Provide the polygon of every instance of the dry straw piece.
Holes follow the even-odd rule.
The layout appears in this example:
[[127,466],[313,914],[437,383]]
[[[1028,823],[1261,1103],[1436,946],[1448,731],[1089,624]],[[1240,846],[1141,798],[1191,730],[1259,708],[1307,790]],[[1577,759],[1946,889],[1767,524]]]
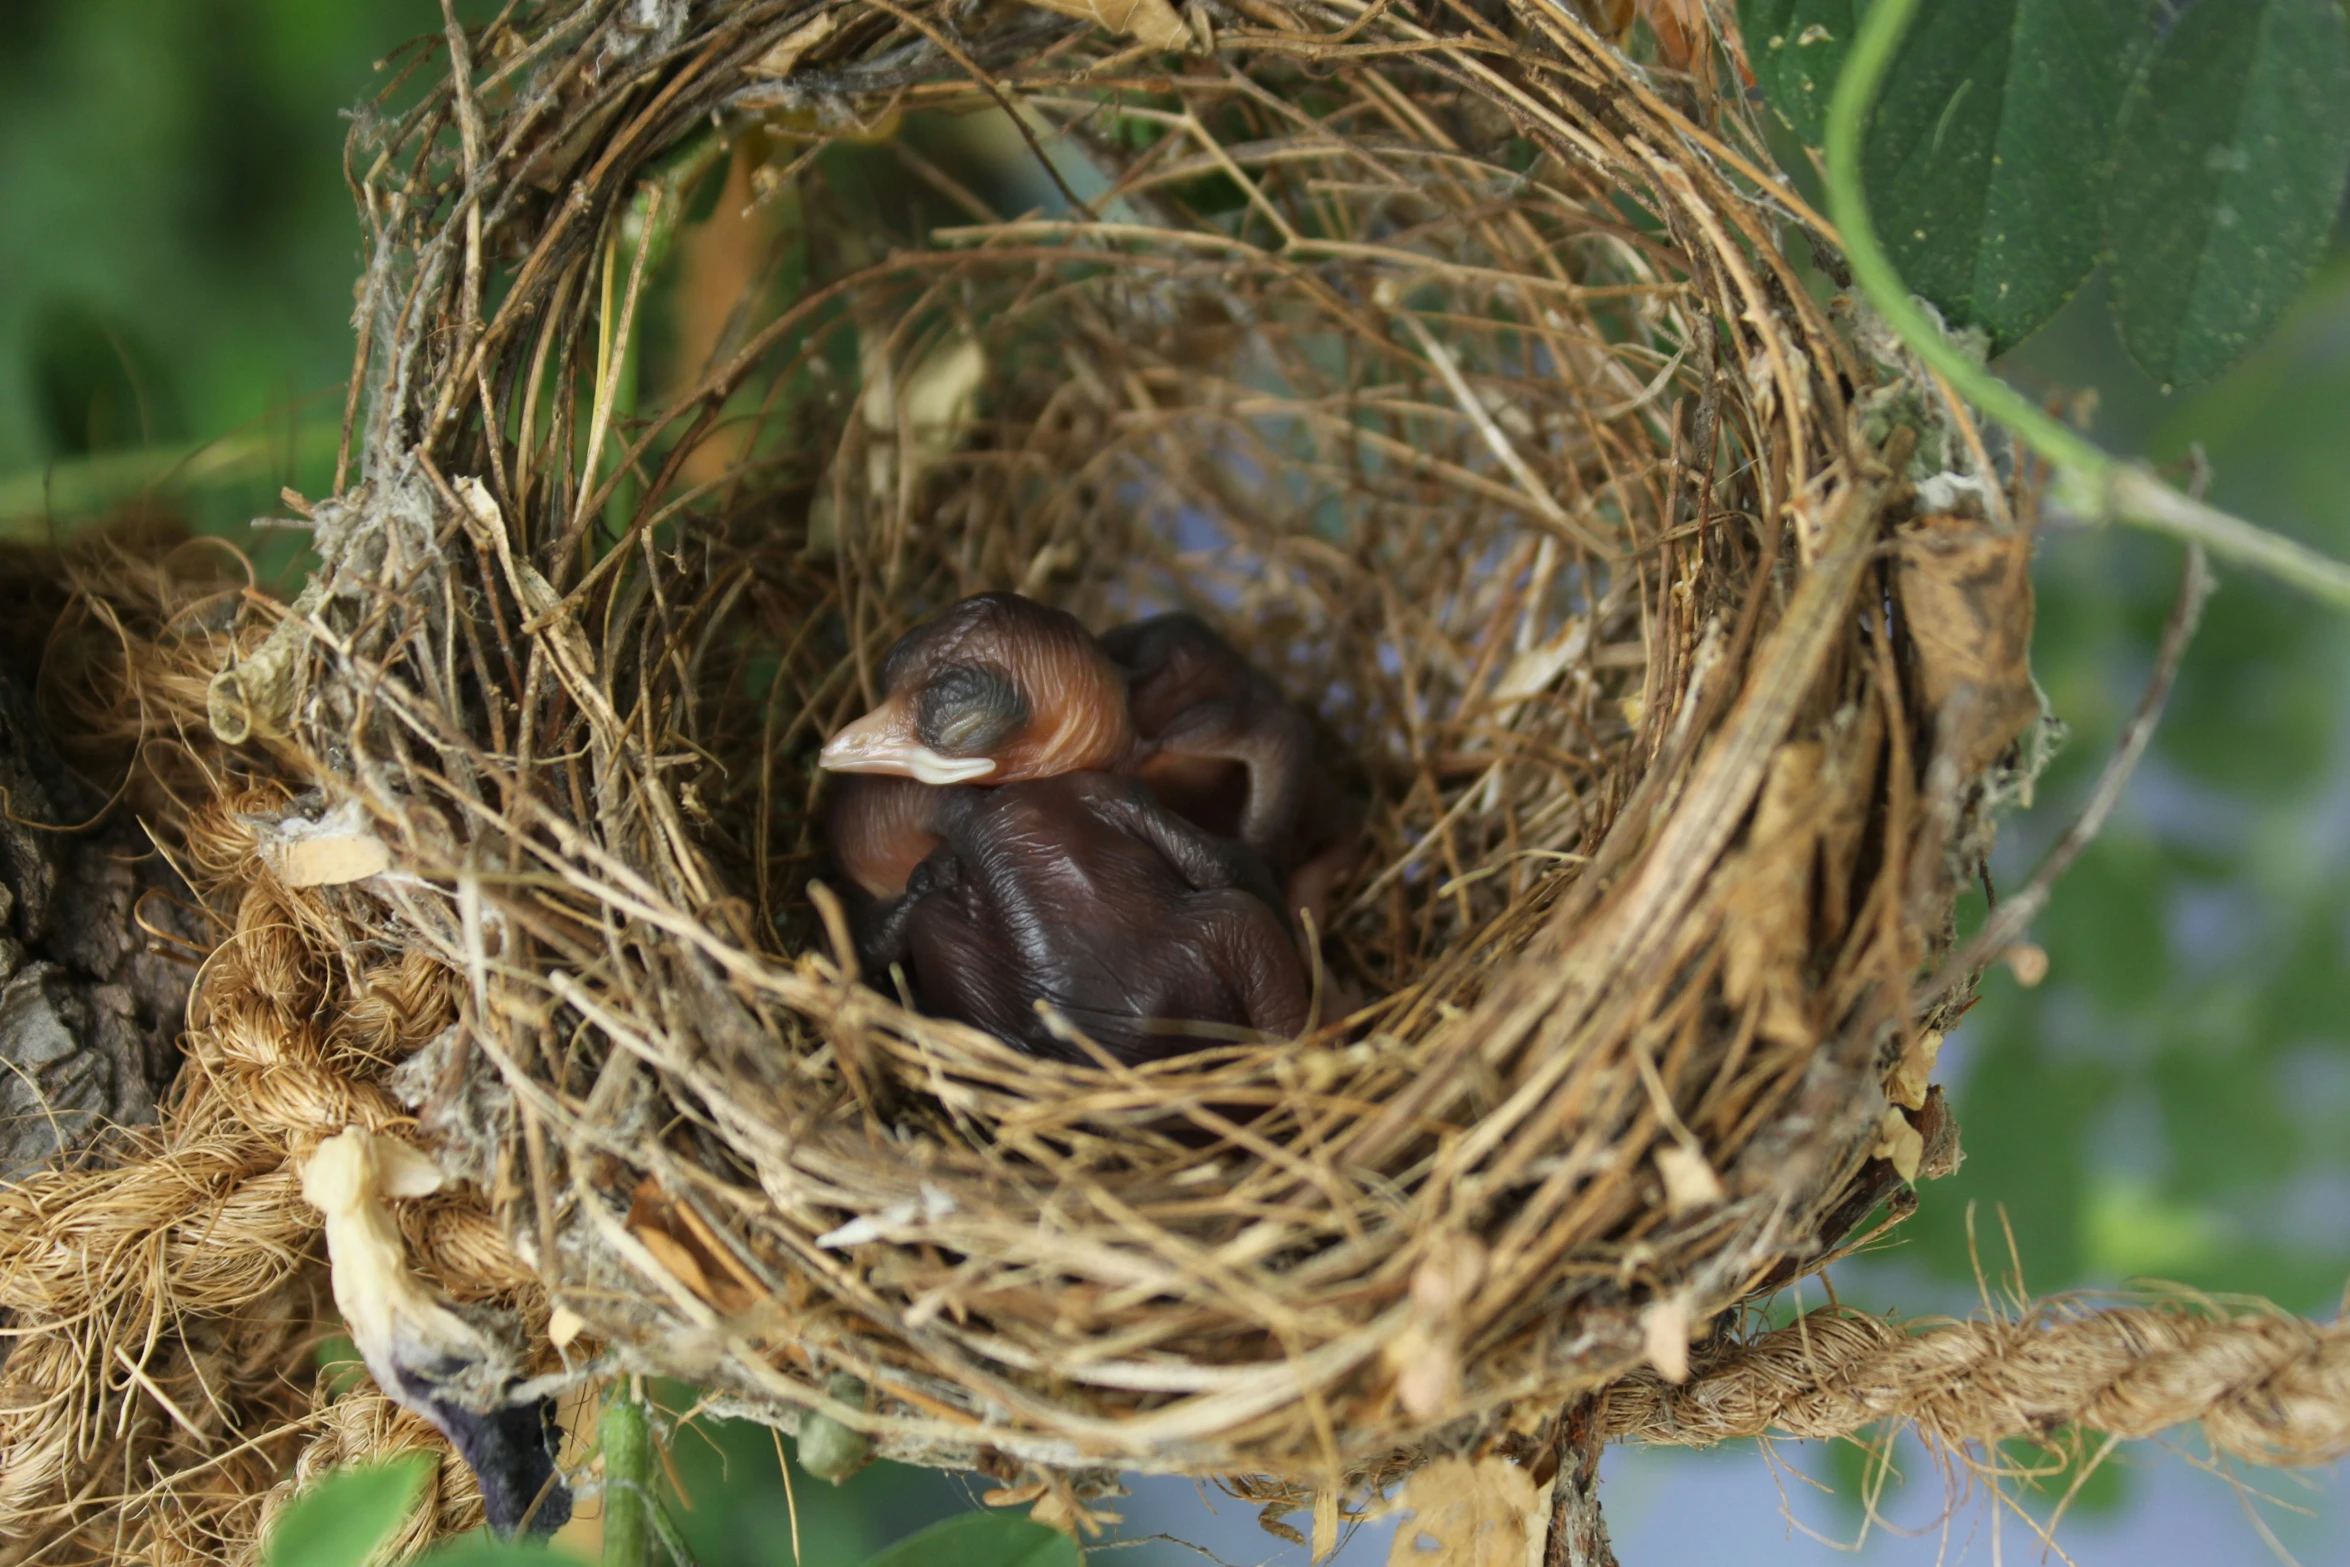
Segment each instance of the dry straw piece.
[[[309,1385],[326,1280],[299,1160],[346,1124],[413,1136],[461,1186],[400,1214],[418,1271],[520,1336],[542,1371],[661,1371],[787,1429],[818,1411],[898,1458],[983,1469],[1067,1520],[1119,1469],[1203,1473],[1325,1518],[1431,1456],[1545,1454],[1567,1403],[1638,1370],[1677,1379],[1736,1305],[1816,1267],[1887,1191],[1956,1161],[1955,1133],[1924,1076],[1965,983],[1930,986],[1999,805],[2025,789],[2038,709],[2025,670],[2029,497],[1961,408],[1817,282],[1833,243],[1780,181],[1715,59],[1644,69],[1561,5],[1258,0],[1158,6],[558,0],[419,44],[354,134],[349,167],[371,240],[342,477],[313,511],[320,570],[289,605],[187,565],[91,564],[51,674],[219,922],[173,1104],[113,1160],[0,1191],[0,1290],[19,1336],[2,1376],[0,1561],[249,1559],[259,1519],[322,1461],[430,1439],[371,1396]],[[881,650],[961,594],[1009,586],[1103,625],[1163,606],[1205,613],[1318,715],[1366,804],[1368,852],[1334,907],[1321,983],[1353,1013],[1303,1043],[1226,1047],[1140,1070],[1039,1063],[858,981],[814,877],[815,748],[870,701]],[[462,1523],[471,1494],[454,1478],[426,1528]]]

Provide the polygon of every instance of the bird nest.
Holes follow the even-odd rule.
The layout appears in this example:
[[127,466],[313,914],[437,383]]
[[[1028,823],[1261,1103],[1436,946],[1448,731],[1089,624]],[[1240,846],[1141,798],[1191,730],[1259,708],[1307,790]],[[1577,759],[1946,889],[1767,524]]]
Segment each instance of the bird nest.
[[[288,1161],[348,1122],[403,1132],[467,1185],[403,1216],[418,1266],[450,1296],[509,1307],[545,1369],[661,1371],[788,1430],[819,1414],[904,1460],[978,1468],[1081,1504],[1085,1475],[1133,1469],[1231,1476],[1275,1504],[1373,1485],[1435,1454],[1540,1452],[1570,1402],[1647,1363],[1669,1376],[1741,1306],[1816,1267],[1901,1182],[1955,1158],[1926,1068],[1971,975],[1947,972],[1953,920],[2038,709],[2023,667],[2022,495],[1960,409],[1834,292],[1834,241],[1781,180],[1713,59],[1640,66],[1557,3],[1420,8],[1321,0],[1116,5],[551,3],[431,42],[454,68],[359,121],[349,165],[370,235],[344,480],[310,511],[321,565],[292,604],[116,617],[148,717],[219,798],[166,814],[206,851],[193,876],[234,929],[201,981],[187,1077],[157,1143],[85,1188],[229,1147],[168,1198],[196,1245],[147,1284],[186,1347],[152,1372],[186,1424],[149,1422],[157,1475],[290,1438],[368,1449],[327,1400],[216,1426],[203,1372],[255,1391],[189,1323],[316,1299],[320,1274]],[[1167,607],[1199,612],[1311,712],[1363,805],[1364,846],[1320,936],[1318,1032],[1134,1066],[1047,1061],[907,1007],[886,976],[860,975],[824,875],[817,747],[874,702],[880,655],[925,615],[991,588],[1062,605],[1095,630]]]

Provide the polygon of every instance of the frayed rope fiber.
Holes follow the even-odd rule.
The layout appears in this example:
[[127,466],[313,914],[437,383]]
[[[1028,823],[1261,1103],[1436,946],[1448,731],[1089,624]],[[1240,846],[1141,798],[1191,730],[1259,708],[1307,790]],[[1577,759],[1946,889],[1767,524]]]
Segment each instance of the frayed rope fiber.
[[2247,1462],[2275,1466],[2318,1466],[2350,1455],[2350,1323],[2323,1324],[2265,1309],[2222,1314],[2179,1301],[2088,1310],[2057,1300],[2010,1319],[1904,1325],[1831,1307],[1751,1339],[1695,1352],[1690,1380],[1676,1386],[1648,1372],[1625,1378],[1608,1390],[1597,1428],[1607,1438],[1655,1445],[1702,1446],[1772,1434],[1802,1439],[1847,1438],[1883,1421],[1901,1422],[1946,1446],[2044,1436],[2068,1424],[2127,1440],[2198,1422],[2215,1451]]

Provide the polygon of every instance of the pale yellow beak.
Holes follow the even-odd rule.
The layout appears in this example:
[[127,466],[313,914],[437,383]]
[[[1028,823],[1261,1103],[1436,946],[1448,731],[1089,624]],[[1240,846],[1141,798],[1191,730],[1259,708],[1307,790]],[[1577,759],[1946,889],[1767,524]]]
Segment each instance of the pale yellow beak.
[[996,761],[988,757],[948,758],[916,742],[893,704],[886,704],[843,728],[821,749],[819,766],[835,772],[881,774],[905,777],[930,785],[962,784],[995,772]]

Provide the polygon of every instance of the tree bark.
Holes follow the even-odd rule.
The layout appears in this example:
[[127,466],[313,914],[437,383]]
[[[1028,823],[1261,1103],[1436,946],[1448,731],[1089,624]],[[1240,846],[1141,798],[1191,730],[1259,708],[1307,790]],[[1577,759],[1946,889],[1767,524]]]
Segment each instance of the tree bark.
[[1598,1436],[1595,1399],[1588,1395],[1571,1403],[1560,1419],[1556,1471],[1552,1483],[1552,1505],[1542,1567],[1619,1567],[1608,1537],[1597,1494],[1597,1467],[1604,1443]]
[[193,972],[193,946],[172,947],[195,935],[188,891],[136,823],[113,815],[84,830],[106,803],[67,770],[39,719],[25,681],[0,667],[0,1182],[14,1181],[90,1148],[108,1128],[152,1123],[180,1061],[179,1041]]

